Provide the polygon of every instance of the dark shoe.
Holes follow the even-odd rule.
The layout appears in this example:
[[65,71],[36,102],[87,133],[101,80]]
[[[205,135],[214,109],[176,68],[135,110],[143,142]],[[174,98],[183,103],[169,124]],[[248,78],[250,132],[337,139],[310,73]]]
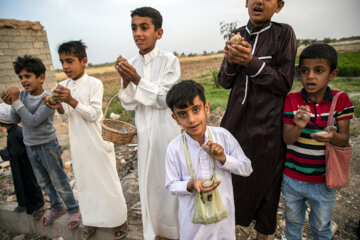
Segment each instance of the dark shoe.
[[26,210],[26,207],[18,206],[14,209],[14,212],[19,212],[17,213],[22,212]]

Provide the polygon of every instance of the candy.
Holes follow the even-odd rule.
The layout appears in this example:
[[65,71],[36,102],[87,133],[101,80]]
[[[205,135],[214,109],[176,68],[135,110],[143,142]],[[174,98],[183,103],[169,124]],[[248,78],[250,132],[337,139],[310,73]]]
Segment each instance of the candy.
[[55,100],[51,97],[53,96],[49,96],[48,98],[50,106],[51,105],[55,105],[59,102]]
[[203,189],[204,188],[208,188],[212,186],[213,185],[213,181],[207,180],[208,181],[204,181],[202,184]]
[[316,132],[316,134],[323,135],[325,135],[329,133],[326,131],[319,131],[321,132]]
[[210,154],[210,147],[204,144],[203,143],[202,147],[205,152],[209,154]]
[[232,37],[231,37],[230,41],[232,44],[236,44],[239,45],[244,39],[241,35],[237,34],[235,35]]

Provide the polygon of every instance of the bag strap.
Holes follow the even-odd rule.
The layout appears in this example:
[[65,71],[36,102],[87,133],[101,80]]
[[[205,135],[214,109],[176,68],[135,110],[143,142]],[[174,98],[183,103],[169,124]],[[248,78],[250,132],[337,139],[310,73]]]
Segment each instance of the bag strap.
[[[190,155],[185,134],[185,131],[183,134],[183,138],[185,153],[186,161],[189,172],[192,179],[193,180],[195,180],[195,175],[193,171]],[[208,127],[207,129],[208,133],[210,142],[211,141],[213,141],[211,132],[210,131]],[[215,165],[215,160],[213,159],[212,158],[213,162],[213,174],[216,178]]]
[[333,97],[332,102],[329,113],[328,118],[327,126],[332,126],[333,122],[332,119],[333,121],[334,111],[335,113],[335,108],[337,104],[338,97],[344,92],[341,91],[339,92]]

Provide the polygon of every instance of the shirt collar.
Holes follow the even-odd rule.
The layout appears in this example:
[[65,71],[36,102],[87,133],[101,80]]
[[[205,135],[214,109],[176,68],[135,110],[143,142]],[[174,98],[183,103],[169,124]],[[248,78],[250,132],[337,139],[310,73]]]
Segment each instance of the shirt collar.
[[85,71],[84,74],[81,78],[80,78],[76,80],[71,79],[71,80],[73,84],[77,84],[82,82],[86,80],[88,76]]
[[155,57],[159,55],[159,49],[155,47],[154,48],[151,52],[150,52],[144,55],[145,56],[140,55],[140,57],[144,60],[144,64],[147,64],[152,61]]
[[[332,101],[333,97],[330,87],[327,87],[325,94],[323,98],[320,102]],[[306,92],[304,88],[301,91],[302,96],[304,100],[308,102],[315,103],[315,101],[313,101],[308,97]]]
[[[192,139],[190,135],[188,135],[186,131],[184,132],[187,142],[187,144],[194,145],[198,147],[201,147],[199,143],[193,139]],[[204,143],[208,142],[209,140],[208,134],[208,130],[206,128],[204,139]]]
[[250,20],[249,20],[247,24],[246,29],[248,32],[248,33],[252,35],[253,34],[257,34],[266,30],[270,28],[271,26],[271,21],[266,22],[265,24],[259,27],[254,27]]

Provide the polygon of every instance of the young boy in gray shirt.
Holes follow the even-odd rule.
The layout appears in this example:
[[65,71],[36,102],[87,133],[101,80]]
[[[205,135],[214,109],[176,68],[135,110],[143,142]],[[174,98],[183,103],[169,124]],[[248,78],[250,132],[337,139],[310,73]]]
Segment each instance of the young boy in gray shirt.
[[15,72],[19,76],[21,85],[26,89],[21,91],[16,87],[11,87],[0,95],[4,102],[12,106],[11,113],[12,120],[16,123],[22,122],[24,142],[33,169],[38,182],[44,191],[50,198],[51,210],[47,212],[41,221],[41,225],[45,227],[53,223],[59,217],[68,212],[69,216],[68,221],[68,229],[72,230],[80,224],[80,216],[78,204],[74,197],[69,181],[63,169],[63,165],[61,157],[61,147],[58,143],[56,135],[56,130],[53,124],[54,114],[54,110],[47,107],[43,102],[43,98],[50,94],[44,90],[42,85],[45,79],[45,74],[46,68],[40,59],[25,55],[24,57],[20,57],[13,63]]

